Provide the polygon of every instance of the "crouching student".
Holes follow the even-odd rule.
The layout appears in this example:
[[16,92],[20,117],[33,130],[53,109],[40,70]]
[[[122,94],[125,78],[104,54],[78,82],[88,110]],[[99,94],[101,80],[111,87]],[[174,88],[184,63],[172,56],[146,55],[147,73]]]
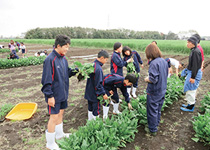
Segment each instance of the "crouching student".
[[[139,62],[140,63],[142,68],[143,68],[143,61],[141,59],[140,55],[135,51],[131,51],[131,50],[128,46],[124,46],[126,47],[123,47],[122,53],[124,57],[124,59],[122,60],[126,61],[130,59],[131,58],[133,58],[133,63],[135,67],[136,74],[138,74],[136,83],[133,84],[132,92],[132,96],[135,98],[137,97],[136,94],[136,90],[138,86],[138,82],[140,70]],[[131,97],[130,93],[131,91],[131,86],[128,86],[127,88],[127,92],[128,92],[130,99]],[[133,73],[131,72],[128,70],[127,69],[128,73]],[[127,67],[127,64],[126,65]]]
[[17,54],[11,53],[10,52],[10,57],[9,55],[8,59],[19,59],[19,56]]
[[44,93],[46,102],[47,102],[48,106],[47,106],[50,117],[48,122],[47,129],[45,133],[47,142],[46,147],[49,149],[54,149],[58,150],[59,148],[55,141],[55,139],[59,139],[65,137],[69,137],[69,134],[63,132],[63,117],[64,111],[67,107],[67,103],[69,92],[69,78],[74,75],[78,72],[77,68],[73,69],[69,68],[68,65],[67,59],[65,57],[66,54],[69,49],[70,43],[70,39],[68,36],[62,35],[57,35],[55,41],[55,48],[45,60],[43,65],[42,84],[43,86],[41,90]]
[[[135,84],[137,79],[136,78],[135,74],[129,74],[125,77],[115,74],[108,74],[104,76],[103,85],[105,89],[107,95],[110,96],[112,94],[113,94],[112,99],[114,104],[113,105],[113,114],[120,114],[121,112],[119,110],[119,97],[117,92],[117,88],[121,88],[120,89],[122,93],[125,98],[125,100],[128,104],[128,108],[131,109],[132,109],[130,102],[129,94],[127,92],[127,86],[132,86],[130,85]],[[110,104],[105,104],[105,106],[103,106],[103,119],[106,119],[108,117],[109,105]]]
[[191,51],[189,58],[189,61],[187,69],[183,70],[181,76],[186,76],[186,79],[184,85],[184,92],[186,92],[186,95],[187,105],[185,105],[183,104],[181,108],[182,111],[192,112],[194,111],[196,94],[197,89],[199,85],[199,83],[202,77],[202,70],[201,72],[202,60],[201,52],[197,47],[197,41],[196,37],[193,36],[189,38],[187,42],[187,47],[192,50]]
[[167,58],[165,59],[168,63],[169,70],[168,68],[169,71],[168,76],[169,78],[173,73],[172,65],[173,67],[174,65],[176,72],[176,76],[178,76],[179,72],[179,68],[182,68],[184,64],[173,58]]
[[145,80],[148,84],[146,91],[147,91],[147,114],[148,126],[149,130],[146,130],[153,135],[156,135],[158,128],[157,128],[159,124],[161,115],[161,110],[165,97],[166,90],[167,86],[168,66],[167,61],[166,63],[165,59],[161,58],[162,57],[160,49],[155,44],[151,44],[147,46],[145,51],[147,59],[150,60],[151,58],[151,62],[148,71],[149,75]]
[[104,64],[108,61],[109,55],[105,50],[101,50],[98,54],[98,56],[96,60],[94,61],[94,65],[93,65],[95,69],[94,68],[94,73],[92,73],[90,74],[86,84],[85,94],[84,98],[88,100],[88,120],[92,120],[93,119],[95,120],[98,115],[99,117],[100,111],[100,102],[97,98],[102,94],[104,99],[108,99],[108,97],[106,93],[105,92],[104,88],[102,84],[103,80],[103,72],[102,68],[103,64]]

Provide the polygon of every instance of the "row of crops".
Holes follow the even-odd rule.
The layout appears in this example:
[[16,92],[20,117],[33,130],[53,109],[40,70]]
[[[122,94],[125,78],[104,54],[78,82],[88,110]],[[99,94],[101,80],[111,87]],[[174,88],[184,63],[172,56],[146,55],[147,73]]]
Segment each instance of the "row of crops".
[[[88,121],[86,125],[81,127],[74,133],[68,138],[58,141],[60,148],[66,150],[86,150],[90,149],[105,150],[115,150],[121,147],[126,147],[126,142],[132,142],[135,137],[135,133],[138,132],[137,128],[142,125],[147,125],[146,100],[146,94],[140,96],[136,99],[131,99],[131,103],[134,109],[132,110],[128,110],[126,102],[121,105],[123,109],[122,114],[117,116],[113,115],[109,120],[109,118],[104,121],[100,118],[95,121]],[[163,106],[163,110],[179,98],[183,91],[183,82],[176,77],[168,78],[166,98]]]
[[[71,46],[74,47],[79,47],[98,48],[113,49],[113,46],[115,42],[121,42],[124,46],[128,46],[132,49],[143,51],[145,50],[146,46],[152,42],[152,40],[148,40],[132,39],[72,39],[71,42]],[[187,54],[191,51],[186,47],[187,41],[185,40],[156,40],[160,49],[165,52],[170,52],[183,53]],[[38,44],[42,44],[53,45],[54,43],[54,39],[17,39],[15,40],[23,42],[25,43]],[[210,42],[208,41],[201,41],[201,44],[204,50],[204,53],[208,55],[210,54]],[[5,40],[0,40],[0,42],[9,42],[9,40],[3,39]]]
[[30,56],[32,57],[28,57],[19,59],[0,59],[0,69],[2,69],[11,68],[24,66],[37,65],[43,64],[44,60],[45,60],[46,56],[34,57],[36,56]]
[[[6,48],[2,49],[0,49],[0,53],[7,53],[5,52],[9,53],[10,51],[10,49]],[[18,49],[16,49],[16,52],[18,52]]]
[[201,101],[201,105],[200,110],[205,114],[197,114],[199,115],[194,117],[193,126],[194,131],[195,129],[196,135],[195,133],[195,138],[191,138],[196,142],[199,142],[197,141],[203,142],[210,145],[210,91],[208,94],[204,96],[203,100]]

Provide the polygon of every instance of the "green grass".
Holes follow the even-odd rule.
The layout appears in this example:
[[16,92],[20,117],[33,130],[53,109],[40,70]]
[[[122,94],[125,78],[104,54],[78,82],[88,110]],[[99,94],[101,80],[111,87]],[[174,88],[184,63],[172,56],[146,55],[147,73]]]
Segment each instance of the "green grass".
[[[71,39],[71,46],[74,47],[79,47],[94,48],[113,49],[113,46],[115,42],[121,42],[124,46],[128,46],[132,49],[134,49],[140,51],[144,51],[147,45],[151,43],[152,40],[129,39],[128,39]],[[161,51],[166,52],[174,52],[182,54],[184,53],[187,54],[191,51],[186,47],[187,41],[185,40],[156,40]],[[42,44],[53,45],[55,40],[53,39],[15,39],[17,40],[25,43],[38,44]],[[210,41],[201,41],[201,44],[204,50],[204,54],[210,55]],[[9,40],[4,39],[3,38],[0,42],[9,42]]]

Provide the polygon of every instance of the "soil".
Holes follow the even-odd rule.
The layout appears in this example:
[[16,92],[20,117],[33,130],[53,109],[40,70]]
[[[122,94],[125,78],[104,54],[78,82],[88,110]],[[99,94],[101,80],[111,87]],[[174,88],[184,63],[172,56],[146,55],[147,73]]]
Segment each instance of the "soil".
[[[0,107],[7,103],[11,103],[15,105],[20,102],[36,102],[38,106],[37,112],[30,119],[22,121],[14,121],[6,120],[2,123],[0,123],[0,150],[6,149],[9,150],[32,150],[45,149],[45,133],[47,122],[49,118],[47,111],[47,105],[44,99],[44,95],[41,91],[41,81],[43,65],[39,65],[37,66],[33,66],[5,69],[1,69],[0,72]],[[204,146],[204,144],[199,142],[197,143],[190,139],[194,137],[195,132],[193,131],[192,122],[193,118],[192,117],[197,115],[199,111],[200,102],[204,96],[210,89],[210,77],[208,74],[210,70],[210,59],[206,57],[205,64],[205,70],[198,91],[196,107],[194,113],[189,113],[181,112],[180,108],[181,104],[185,103],[184,96],[168,108],[165,109],[162,113],[158,134],[155,137],[147,135],[142,125],[139,126],[135,139],[132,143],[128,143],[125,148],[119,148],[123,150],[133,150],[137,149],[146,150],[176,150],[180,149],[189,150],[210,150],[210,146]],[[68,107],[65,111],[64,120],[64,132],[75,132],[79,126],[82,126],[86,124],[87,116],[87,102],[84,98],[84,94],[86,81],[78,82],[76,77],[72,77],[70,80],[70,87],[69,92]],[[96,55],[100,49],[78,48],[70,48],[70,50],[67,54],[68,61],[70,65],[75,61],[79,61],[83,63],[88,62],[93,62],[96,57],[92,56],[87,59],[74,57],[77,56]],[[50,52],[53,46],[49,45],[26,44],[28,51],[27,56],[33,56],[35,52],[46,49]],[[143,94],[147,86],[143,78],[147,76],[148,69],[148,65],[144,63],[144,69],[141,70],[141,75],[139,81],[139,86],[137,90],[137,94]],[[164,54],[164,58],[172,57],[182,62],[187,66],[188,59],[188,55],[180,55]],[[109,73],[110,62],[108,62],[103,67],[104,74]],[[144,62],[147,62],[144,52],[139,52]],[[6,58],[9,53],[0,53],[0,58]],[[109,115],[111,115],[112,107],[110,109]],[[108,50],[111,56],[112,50]],[[7,43],[0,43],[3,45],[7,45]],[[123,73],[127,73],[125,69]],[[21,57],[20,53],[17,54]]]

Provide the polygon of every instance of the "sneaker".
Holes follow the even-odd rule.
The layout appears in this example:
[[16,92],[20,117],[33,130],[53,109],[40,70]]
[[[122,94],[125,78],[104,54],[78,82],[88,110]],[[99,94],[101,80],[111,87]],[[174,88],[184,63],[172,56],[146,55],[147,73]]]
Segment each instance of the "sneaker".
[[183,104],[182,103],[182,107],[186,108],[186,107],[191,105],[189,104],[187,105]]

